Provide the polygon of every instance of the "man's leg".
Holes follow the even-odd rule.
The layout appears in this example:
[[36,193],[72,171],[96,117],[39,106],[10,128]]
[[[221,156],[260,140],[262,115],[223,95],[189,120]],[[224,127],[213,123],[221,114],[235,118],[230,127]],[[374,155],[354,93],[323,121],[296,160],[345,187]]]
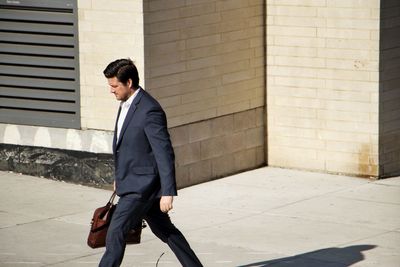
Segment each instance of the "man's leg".
[[146,203],[139,200],[137,195],[130,194],[120,198],[115,211],[114,212],[107,234],[106,241],[106,250],[100,262],[99,267],[120,267],[124,254],[126,245],[125,239],[126,233],[130,230],[131,226],[140,222],[146,210],[150,207],[150,203]]
[[152,231],[156,236],[164,242],[167,243],[176,256],[180,262],[184,267],[194,267],[203,266],[193,251],[187,241],[183,235],[172,223],[168,214],[161,212],[159,205],[159,200],[154,202],[151,208],[144,217]]

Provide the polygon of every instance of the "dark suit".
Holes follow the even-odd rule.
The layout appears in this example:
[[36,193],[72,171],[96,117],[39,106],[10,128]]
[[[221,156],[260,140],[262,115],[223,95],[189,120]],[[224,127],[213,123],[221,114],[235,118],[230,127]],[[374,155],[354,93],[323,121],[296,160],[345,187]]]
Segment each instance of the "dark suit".
[[171,222],[168,214],[160,212],[159,202],[161,196],[173,196],[177,194],[175,177],[174,154],[167,127],[167,123],[165,114],[158,102],[141,88],[133,101],[126,116],[117,142],[117,128],[114,135],[113,149],[115,164],[115,178],[117,194],[120,198],[108,231],[106,243],[106,251],[99,266],[104,267],[120,266],[123,258],[125,247],[125,242],[124,238],[127,232],[144,218],[155,235],[168,244],[183,266],[202,266],[182,234]]

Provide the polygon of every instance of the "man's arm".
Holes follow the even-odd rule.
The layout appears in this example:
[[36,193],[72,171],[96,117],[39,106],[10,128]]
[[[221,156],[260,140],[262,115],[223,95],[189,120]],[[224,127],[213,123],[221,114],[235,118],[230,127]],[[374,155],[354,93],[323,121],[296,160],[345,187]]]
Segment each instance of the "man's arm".
[[[161,196],[173,196],[177,195],[175,175],[175,157],[167,127],[166,117],[161,108],[154,108],[146,114],[146,124],[144,130],[151,146],[157,163],[161,186]],[[163,201],[168,202],[171,207],[172,205],[172,200],[167,201],[164,197]]]

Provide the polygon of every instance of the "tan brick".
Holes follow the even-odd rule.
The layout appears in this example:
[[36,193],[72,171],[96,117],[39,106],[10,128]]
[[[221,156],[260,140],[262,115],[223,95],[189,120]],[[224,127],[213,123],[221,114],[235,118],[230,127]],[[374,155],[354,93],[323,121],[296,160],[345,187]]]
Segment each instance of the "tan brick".
[[325,47],[326,45],[326,40],[323,38],[317,38],[297,37],[278,36],[274,36],[274,44],[278,46],[291,46],[308,47],[314,47],[316,48],[321,47]]
[[321,79],[314,79],[299,77],[275,77],[275,84],[279,85],[288,86],[295,86],[311,88],[324,88],[325,84],[325,81]]
[[273,123],[269,122],[270,127],[268,129],[268,136],[276,135],[281,136],[291,136],[309,138],[317,138],[317,133],[318,129],[312,129],[291,127],[275,125],[270,125]]
[[177,162],[178,166],[187,165],[191,163],[199,161],[201,156],[200,153],[200,142],[197,142],[193,143],[185,144],[183,145],[175,148],[176,160],[176,164]]
[[318,52],[317,48],[309,47],[293,47],[277,46],[273,45],[273,46],[268,45],[267,50],[267,59],[269,55],[270,56],[299,56],[308,57],[316,57]]
[[370,38],[370,31],[368,30],[348,29],[323,29],[319,28],[317,31],[317,36],[323,38],[335,38],[344,39],[349,38],[363,40],[369,40]]
[[226,149],[225,153],[227,154],[245,149],[247,140],[246,141],[246,136],[245,132],[241,131],[243,132],[234,133],[226,135],[225,136],[225,145]]
[[183,25],[186,27],[193,27],[199,25],[218,23],[221,21],[221,15],[218,13],[213,13],[209,14],[204,14],[200,16],[196,16],[187,18],[184,19]]
[[326,41],[326,47],[329,48],[341,49],[342,48],[347,49],[360,50],[364,50],[367,48],[375,50],[379,50],[379,43],[375,41],[360,40],[346,39],[334,39],[328,38]]
[[185,7],[181,7],[179,10],[180,17],[184,18],[185,17],[197,16],[200,15],[210,13],[214,13],[216,10],[216,4],[213,2],[208,2],[206,3],[201,3],[198,5],[190,5]]
[[267,162],[267,152],[264,147],[257,147],[256,150],[256,165],[257,167],[264,166]]
[[186,63],[187,69],[190,70],[200,69],[208,67],[213,66],[219,65],[221,63],[221,59],[219,55],[214,55],[216,56],[205,57],[197,59],[192,60]]
[[234,116],[232,115],[225,115],[227,116],[218,117],[212,120],[211,123],[211,134],[212,136],[216,136],[225,135],[233,132],[234,128]]
[[350,111],[359,112],[370,112],[373,107],[376,106],[370,103],[366,103],[353,101],[349,101],[343,102],[345,101],[331,100],[327,100],[325,103],[325,108],[328,110]]
[[210,180],[212,176],[212,160],[204,160],[189,165],[189,174],[191,185]]
[[276,154],[279,158],[282,157],[287,158],[287,159],[296,161],[301,159],[308,160],[316,160],[317,158],[317,150],[308,148],[298,148],[282,146],[276,146],[272,143],[269,142],[268,150],[269,160],[272,161]]
[[179,63],[171,64],[167,66],[153,67],[150,72],[148,76],[148,78],[150,78],[164,76],[172,74],[181,73],[185,71],[186,69],[186,64],[185,62],[181,62]]
[[319,89],[315,88],[298,87],[278,86],[270,86],[269,89],[269,95],[282,96],[300,97],[307,98],[315,98],[317,97],[317,93]]
[[269,66],[267,69],[269,75],[278,76],[300,77],[315,78],[317,78],[319,72],[320,71],[312,68],[297,67],[279,66]]
[[[226,65],[227,64],[216,66],[215,70],[217,74],[229,74],[233,72],[238,72],[247,70],[251,68],[250,65],[250,60],[248,59],[238,61],[230,63],[232,64]],[[246,81],[245,84],[250,83]],[[226,86],[227,85],[223,85],[222,87]],[[230,84],[229,86],[231,87],[232,85]]]
[[247,80],[251,79],[255,77],[255,71],[251,69],[250,70],[246,70],[232,73],[226,74],[225,73],[222,77],[222,80],[223,84],[233,83],[245,80]]
[[349,18],[349,19],[328,18],[326,24],[327,22],[327,27],[331,28],[350,29],[368,29],[366,30],[374,29],[378,29],[379,27],[379,21],[375,19],[353,19]]
[[289,16],[308,17],[315,17],[317,14],[317,8],[315,7],[292,6],[269,6],[269,8],[267,8],[267,15],[284,16]]
[[208,159],[217,157],[223,155],[225,150],[226,150],[226,144],[224,135],[223,136],[217,137],[201,141],[201,159]]
[[367,7],[374,8],[379,8],[379,1],[373,0],[364,0],[361,2],[357,0],[327,0],[326,5],[329,7],[339,7],[358,8],[369,8]]
[[326,19],[324,18],[312,17],[304,17],[288,16],[290,17],[284,16],[277,16],[273,17],[270,18],[273,18],[273,24],[268,24],[267,22],[267,25],[277,25],[288,26],[307,27],[326,27]]
[[205,121],[192,124],[189,125],[189,140],[190,142],[194,142],[207,139],[211,137],[212,136],[211,131],[211,121],[207,120],[209,121]]
[[283,114],[286,116],[302,118],[317,118],[317,110],[313,108],[300,107],[280,106],[275,106],[270,108],[269,113],[272,116],[282,116]]
[[228,1],[223,1],[217,2],[216,8],[218,11],[221,10],[240,9],[245,8],[249,5],[248,2],[249,1],[237,0],[232,0]]
[[276,36],[282,35],[285,36],[285,35],[290,36],[295,36],[312,37],[316,37],[317,35],[317,29],[309,27],[296,27],[292,26],[292,27],[281,26],[277,26],[271,25],[272,26],[267,26],[267,33]]
[[340,59],[342,60],[332,59],[328,59],[327,58],[326,63],[327,68],[335,69],[354,70],[361,70],[372,71],[377,72],[378,68],[378,63],[377,61],[365,60],[346,60]]
[[333,120],[350,121],[363,122],[367,122],[369,121],[370,113],[368,112],[342,111],[336,110],[332,109],[334,110],[317,110],[318,114],[317,115],[319,119],[324,120]]
[[[350,142],[332,141],[328,141],[326,142],[327,150],[329,151],[351,153],[359,153],[360,151],[361,144],[356,142]],[[370,152],[374,154],[378,154],[378,146],[377,144],[373,146],[371,146],[371,150]]]
[[244,100],[246,101],[241,101],[241,102],[217,107],[217,115],[220,116],[233,113],[238,112],[249,109],[250,107],[250,101],[248,100]]
[[343,132],[339,130],[341,129],[333,130],[323,130],[319,129],[318,132],[318,136],[323,139],[326,140],[342,141],[347,142],[351,142],[355,140],[359,142],[370,142],[370,134],[366,133],[361,133]]
[[315,149],[322,150],[326,148],[326,141],[312,138],[312,139],[308,138],[296,137],[290,136],[292,137],[284,136],[272,136],[270,140],[272,141],[275,146],[280,146],[291,147],[300,148]]
[[249,110],[247,111],[234,114],[234,130],[237,131],[253,128],[256,126],[256,114],[255,110]]
[[347,8],[329,7],[320,7],[319,9],[318,7],[318,12],[317,16],[319,17],[328,18],[342,18],[363,19],[368,19],[370,16],[370,9],[366,8],[358,8],[360,9],[355,8],[351,8],[345,9]]
[[246,130],[246,148],[252,148],[262,146],[264,145],[264,135],[265,137],[264,127],[259,127],[255,128]]
[[221,35],[219,34],[214,34],[214,35],[198,37],[186,40],[186,47],[189,49],[196,48],[204,46],[210,46],[218,44],[221,42]]
[[306,57],[292,56],[276,56],[274,60],[274,64],[278,66],[280,65],[284,66],[303,67],[307,67],[322,68],[326,66],[325,59],[321,58]]
[[92,0],[79,0],[78,2],[77,0],[78,8],[79,10],[86,9],[91,9],[92,5]]
[[249,149],[237,152],[234,155],[234,167],[236,171],[241,171],[251,169],[257,166],[257,152],[256,148],[251,148],[253,149]]
[[180,115],[173,117],[168,117],[168,124],[170,127],[174,127],[191,123],[194,121],[199,121],[209,119],[215,117],[217,112],[216,108],[210,108],[210,109],[198,111],[199,112],[192,112],[184,115]]
[[266,115],[265,108],[263,107],[259,108],[258,108],[255,110],[256,114],[256,127],[258,127],[263,126],[264,128]]
[[321,108],[323,104],[323,103],[320,99],[316,98],[306,98],[294,97],[286,96],[288,97],[280,96],[276,96],[275,99],[275,105],[280,106],[296,107],[303,108]]
[[187,166],[177,166],[176,169],[176,177],[177,185],[178,189],[186,187],[191,185],[190,181],[189,172],[189,167]]
[[169,31],[167,32],[158,34],[153,37],[150,41],[150,45],[154,45],[169,42],[175,42],[180,39],[180,32],[178,31]]
[[245,98],[249,96],[255,97],[256,95],[256,89],[254,88],[255,89],[250,89],[243,91],[244,90],[236,92],[232,90],[232,92],[228,94],[224,95],[224,97],[219,98],[218,105],[227,105],[236,103],[240,102]]
[[148,17],[146,13],[144,17],[145,23],[154,23],[159,22],[172,20],[177,19],[180,17],[179,9],[171,9],[165,10],[167,9],[163,9],[158,11],[154,11],[150,14],[152,15]]
[[148,11],[154,11],[168,9],[172,9],[181,7],[185,6],[185,0],[153,0],[148,3]]
[[171,137],[171,141],[174,147],[175,147],[190,143],[189,142],[189,128],[186,124],[185,126],[181,126],[168,129]]
[[361,50],[341,49],[337,49],[322,48],[318,49],[318,57],[323,58],[347,59],[353,59],[357,60],[362,59],[370,59],[370,54],[368,50]]
[[231,174],[235,172],[235,160],[233,155],[231,154],[227,154],[229,155],[224,155],[220,157],[216,158],[212,161],[212,173],[213,177],[220,177],[225,176]]
[[324,0],[274,0],[273,4],[276,5],[283,5],[288,6],[286,5],[297,6],[311,6],[309,7],[316,6],[326,6],[326,1]]
[[309,118],[289,117],[281,117],[277,122],[276,120],[276,125],[283,126],[287,126],[303,128],[315,129],[319,129],[323,126],[323,122],[313,118]]

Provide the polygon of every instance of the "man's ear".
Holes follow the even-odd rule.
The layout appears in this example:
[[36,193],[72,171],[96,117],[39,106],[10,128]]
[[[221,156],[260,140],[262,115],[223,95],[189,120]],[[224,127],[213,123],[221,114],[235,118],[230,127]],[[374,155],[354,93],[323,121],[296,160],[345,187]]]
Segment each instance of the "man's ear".
[[129,88],[134,89],[133,87],[133,83],[132,79],[128,79],[127,84]]

